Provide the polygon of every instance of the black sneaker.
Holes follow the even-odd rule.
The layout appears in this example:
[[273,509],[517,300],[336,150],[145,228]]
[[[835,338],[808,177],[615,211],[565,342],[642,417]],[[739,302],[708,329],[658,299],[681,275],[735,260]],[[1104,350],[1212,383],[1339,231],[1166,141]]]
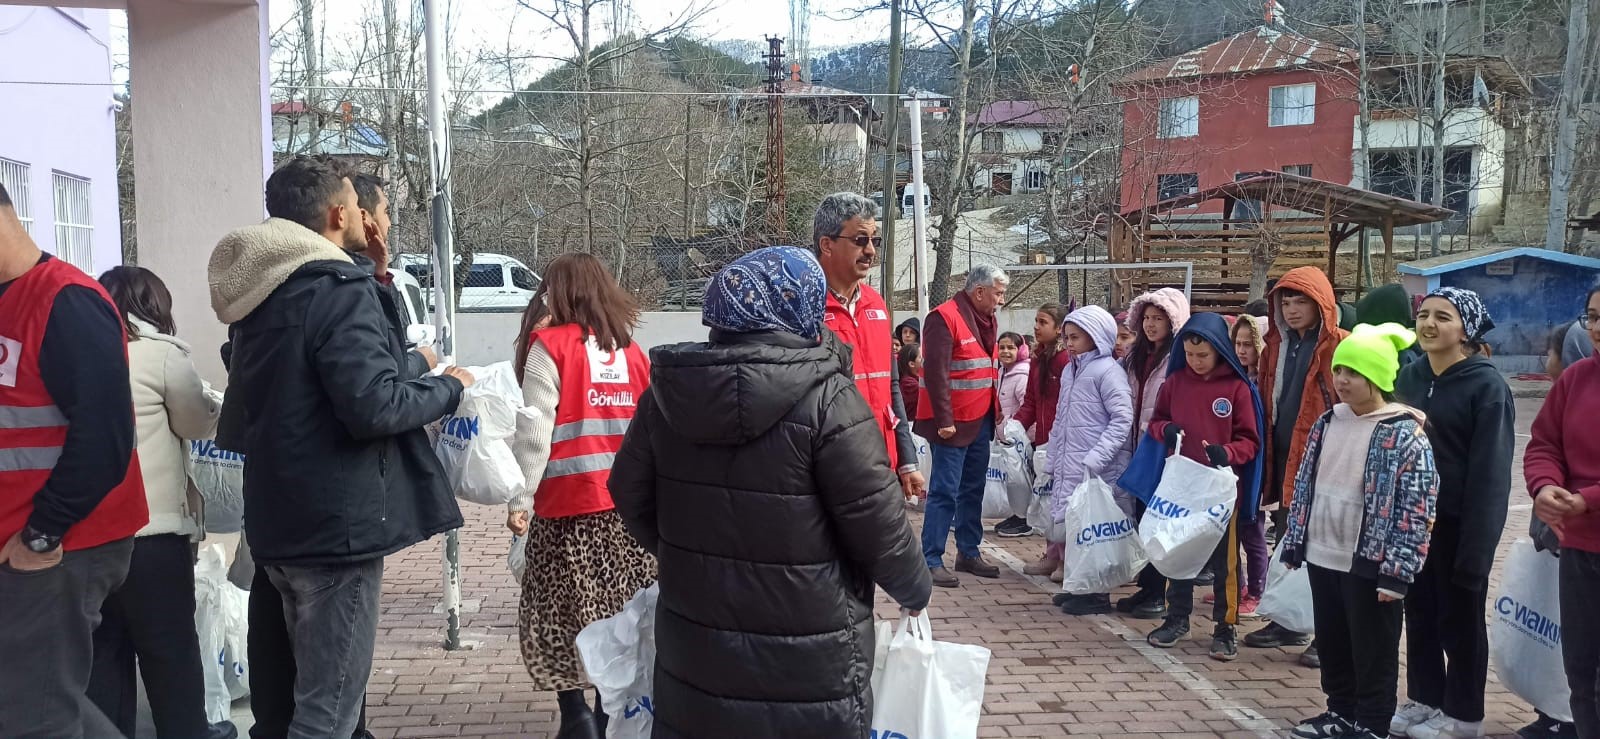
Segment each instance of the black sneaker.
[[1165,619],[1162,625],[1149,634],[1147,641],[1150,645],[1162,648],[1171,648],[1180,640],[1189,633],[1190,629],[1188,619],[1179,617],[1170,617]]
[[1561,722],[1551,717],[1536,712],[1538,718],[1532,723],[1519,729],[1515,734],[1523,739],[1549,739],[1555,737],[1561,726]]
[[1021,517],[1014,515],[995,525],[994,530],[997,535],[1002,538],[1020,538],[1030,536],[1033,532],[1033,528],[1026,520]]
[[1164,592],[1152,591],[1141,589],[1131,595],[1119,599],[1116,604],[1116,610],[1123,613],[1133,613],[1139,605],[1164,598]]
[[1160,620],[1166,618],[1168,611],[1165,601],[1163,597],[1146,602],[1139,605],[1133,609],[1132,614],[1135,618],[1150,620]]
[[1244,646],[1252,648],[1272,648],[1284,646],[1301,646],[1309,644],[1312,640],[1312,635],[1291,631],[1275,623],[1270,623],[1265,627],[1248,635],[1243,640]]
[[1209,586],[1213,584],[1215,580],[1215,574],[1211,569],[1201,570],[1194,580],[1195,585],[1202,586]]
[[1330,711],[1303,722],[1290,731],[1289,736],[1295,739],[1331,739],[1337,737],[1349,737],[1363,731],[1345,719]]
[[1210,659],[1227,662],[1235,660],[1238,655],[1237,639],[1234,627],[1227,625],[1220,625],[1215,628],[1209,653]]
[[1298,663],[1303,666],[1314,669],[1320,669],[1321,664],[1319,651],[1314,640],[1304,651],[1298,659]]
[[1064,614],[1078,616],[1104,614],[1111,613],[1113,609],[1109,599],[1109,594],[1088,594],[1074,596],[1059,604]]

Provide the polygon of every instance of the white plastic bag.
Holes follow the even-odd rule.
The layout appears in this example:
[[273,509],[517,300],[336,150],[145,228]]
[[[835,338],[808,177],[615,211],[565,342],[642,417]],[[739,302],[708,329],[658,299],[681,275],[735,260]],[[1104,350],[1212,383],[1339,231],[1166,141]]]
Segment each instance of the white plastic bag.
[[1025,445],[1021,442],[1011,445],[994,442],[991,446],[985,489],[982,518],[1008,518],[1020,510],[1025,514],[1031,501],[1032,491],[1032,477],[1028,469],[1027,458],[1024,454]]
[[513,536],[507,559],[508,567],[513,575],[515,584],[521,584],[526,566],[526,556],[527,534],[519,534]]
[[912,437],[916,451],[916,463],[926,482],[932,480],[932,467],[931,448],[929,442],[921,436],[913,434]]
[[1131,581],[1146,564],[1146,558],[1139,546],[1136,526],[1116,504],[1111,487],[1097,477],[1092,477],[1078,486],[1065,507],[1063,527],[1071,541],[1065,550],[1063,569],[1063,591],[1072,594],[1106,593]]
[[440,420],[435,448],[456,496],[465,501],[489,505],[504,505],[523,491],[525,480],[508,441],[516,430],[518,414],[533,411],[522,408],[522,394],[509,361],[487,366],[466,368],[477,381],[463,393],[457,412]]
[[1312,597],[1307,568],[1303,566],[1294,570],[1289,569],[1281,560],[1278,551],[1274,551],[1271,556],[1264,593],[1256,610],[1257,615],[1289,630],[1301,633],[1315,633],[1315,624]]
[[231,702],[248,695],[248,594],[228,581],[225,550],[219,542],[202,548],[195,570],[196,628],[202,660],[205,706],[208,723],[231,721]]
[[929,617],[926,611],[916,617],[904,616],[892,637],[885,639],[889,624],[881,622],[877,625],[878,641],[871,684],[874,700],[871,728],[874,737],[881,739],[968,739],[976,736],[982,708],[987,669],[991,656],[990,649],[978,646],[933,641]]
[[1165,462],[1160,483],[1148,504],[1139,528],[1139,542],[1157,570],[1172,580],[1189,580],[1195,578],[1207,564],[1225,532],[1236,502],[1238,479],[1231,469],[1219,469],[1199,463],[1174,452]]
[[1570,692],[1565,673],[1561,644],[1561,618],[1559,604],[1559,559],[1551,554],[1538,552],[1528,539],[1519,539],[1514,543],[1501,578],[1502,588],[1493,602],[1490,630],[1491,656],[1501,683],[1542,713],[1563,722],[1571,722]]
[[1047,450],[1039,447],[1033,454],[1034,483],[1031,492],[1033,498],[1028,509],[1028,522],[1037,532],[1045,532],[1050,528],[1051,522],[1050,515],[1052,488],[1052,476],[1049,471]]
[[204,527],[207,532],[220,534],[240,532],[243,524],[243,479],[245,456],[219,448],[212,439],[189,440],[186,462],[187,473],[204,501]]
[[617,615],[590,624],[582,629],[576,637],[576,645],[590,681],[595,685],[609,717],[606,734],[609,739],[649,739],[652,731],[654,707],[652,690],[656,651],[654,622],[659,591],[658,584],[652,584],[635,595]]

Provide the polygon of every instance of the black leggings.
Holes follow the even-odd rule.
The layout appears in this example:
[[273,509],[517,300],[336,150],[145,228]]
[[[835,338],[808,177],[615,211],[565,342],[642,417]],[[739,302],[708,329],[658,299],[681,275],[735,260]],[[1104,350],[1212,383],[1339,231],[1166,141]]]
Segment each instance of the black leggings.
[[1316,640],[1320,647],[1322,688],[1327,698],[1328,710],[1380,736],[1387,736],[1397,701],[1399,642],[1404,610],[1400,602],[1379,602],[1376,580],[1307,564],[1313,600]]
[[87,695],[126,737],[134,737],[137,723],[137,677],[142,675],[157,735],[164,737],[206,737],[209,730],[205,713],[203,668],[195,622],[194,556],[189,538],[176,533],[136,538],[126,581],[103,602],[101,625],[93,632],[94,658]]

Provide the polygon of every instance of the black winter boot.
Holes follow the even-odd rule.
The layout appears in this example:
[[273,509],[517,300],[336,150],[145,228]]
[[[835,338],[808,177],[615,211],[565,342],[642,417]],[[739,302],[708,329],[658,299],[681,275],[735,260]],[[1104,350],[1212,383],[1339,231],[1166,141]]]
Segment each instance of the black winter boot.
[[554,739],[599,739],[603,735],[597,731],[596,718],[587,701],[583,690],[558,691],[558,703],[560,714],[560,724]]

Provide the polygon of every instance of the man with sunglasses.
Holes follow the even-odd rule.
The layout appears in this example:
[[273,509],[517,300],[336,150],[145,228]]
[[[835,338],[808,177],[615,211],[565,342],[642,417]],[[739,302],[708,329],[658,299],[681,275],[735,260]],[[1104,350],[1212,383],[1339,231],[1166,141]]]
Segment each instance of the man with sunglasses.
[[825,197],[814,215],[813,244],[830,288],[823,324],[853,350],[853,368],[855,383],[879,422],[891,467],[897,471],[906,497],[924,497],[927,485],[917,466],[915,448],[898,383],[895,357],[891,349],[893,323],[882,296],[865,282],[876,261],[877,250],[883,245],[877,226],[877,203],[856,193],[842,192]]

